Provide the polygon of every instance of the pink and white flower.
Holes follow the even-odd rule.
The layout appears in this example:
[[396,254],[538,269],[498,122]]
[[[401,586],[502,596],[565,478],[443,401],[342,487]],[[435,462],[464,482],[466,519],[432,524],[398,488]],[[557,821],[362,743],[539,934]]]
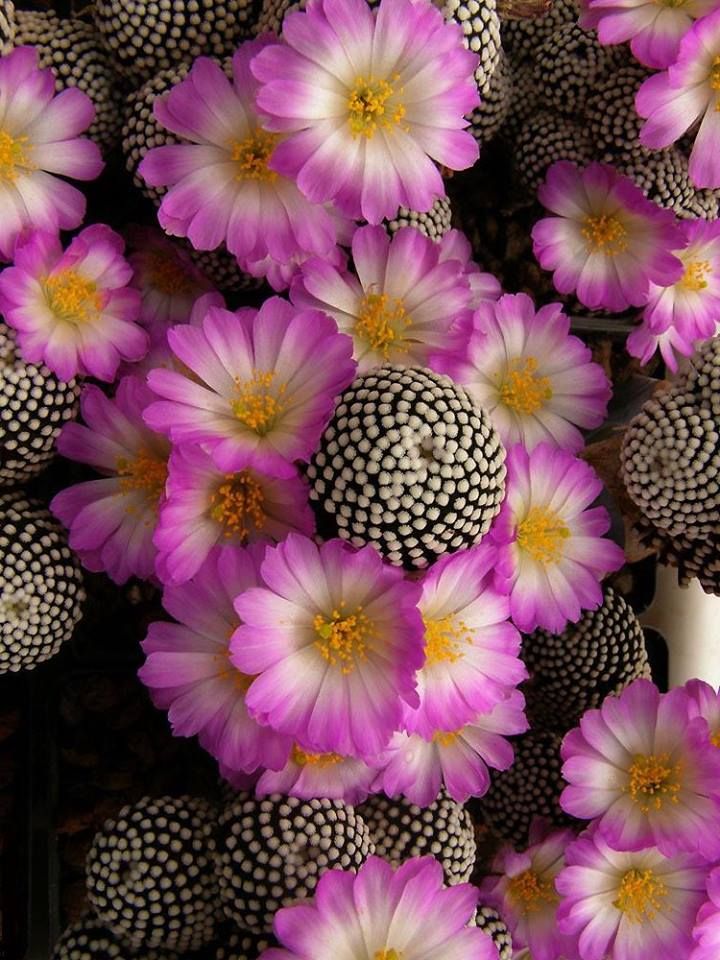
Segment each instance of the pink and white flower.
[[54,77],[51,69],[38,69],[38,53],[34,47],[22,46],[0,58],[0,259],[12,260],[16,242],[23,234],[36,230],[52,233],[77,228],[84,220],[86,204],[83,194],[60,177],[87,180],[95,179],[104,168],[98,145],[80,136],[92,123],[95,112],[91,99],[73,86],[56,95]]
[[623,565],[624,555],[621,548],[603,536],[610,526],[609,515],[603,507],[590,507],[602,491],[602,484],[590,466],[563,450],[541,443],[530,454],[520,444],[509,449],[507,457],[506,498],[490,535],[507,556],[511,571],[510,609],[513,621],[520,630],[528,633],[539,627],[560,633],[568,622],[577,622],[583,610],[596,608],[602,601],[601,579]]
[[256,794],[260,797],[275,793],[307,799],[318,798],[338,799],[350,804],[358,804],[365,800],[370,793],[378,771],[376,766],[354,757],[344,757],[336,753],[316,753],[295,744],[285,765],[280,771],[268,770],[263,773],[256,786]]
[[503,295],[498,301],[482,304],[474,313],[474,326],[462,344],[449,351],[442,351],[431,358],[433,368],[450,376],[465,387],[478,404],[488,412],[504,444],[521,443],[530,451],[540,442],[545,441],[576,453],[583,447],[583,438],[578,426],[587,429],[599,426],[605,418],[611,387],[601,367],[592,361],[590,351],[580,340],[569,333],[570,323],[560,304],[549,304],[536,311],[532,299],[525,294]]
[[689,160],[689,176],[697,188],[720,188],[720,8],[715,10],[694,23],[682,39],[677,60],[665,71],[649,77],[641,86],[636,96],[636,108],[641,117],[647,118],[640,132],[640,142],[645,146],[654,149],[661,149],[669,146],[689,131],[694,131],[694,141]]
[[669,326],[661,333],[655,332],[647,319],[643,319],[639,325],[629,334],[626,343],[626,347],[630,355],[639,358],[643,366],[649,362],[658,350],[664,362],[671,371],[675,372],[678,368],[676,353],[685,357],[691,356],[694,351],[694,341],[691,337],[691,331],[686,329],[684,323]]
[[235,597],[260,583],[259,570],[265,548],[257,544],[244,549],[233,547],[214,548],[194,578],[181,586],[166,587],[163,594],[163,606],[176,622],[152,622],[142,646],[147,659],[137,674],[147,687],[156,706],[167,711],[174,735],[185,737],[198,736],[200,743],[223,764],[235,770],[251,773],[261,766],[281,770],[290,754],[292,740],[256,723],[248,714],[245,703],[245,694],[253,678],[240,672],[230,660],[229,649],[230,638],[240,622],[233,606]]
[[646,960],[650,957],[686,958],[693,942],[691,934],[698,909],[704,898],[707,863],[695,855],[685,853],[667,857],[655,848],[632,852],[619,852],[610,848],[599,833],[592,830],[569,845],[565,852],[565,867],[556,878],[555,885],[562,898],[557,914],[559,930],[577,938],[580,960]]
[[480,886],[482,901],[498,910],[508,926],[512,936],[513,946],[518,952],[527,947],[532,960],[556,960],[560,957],[570,960],[577,958],[577,937],[563,933],[558,929],[557,918],[560,899],[554,884],[565,864],[564,853],[576,836],[569,828],[549,832],[545,825],[536,820],[531,828],[530,846],[520,853],[508,847],[502,849],[493,862],[491,875],[484,879]]
[[280,174],[296,178],[299,189],[313,204],[332,200],[343,214],[377,224],[385,217],[392,217],[400,206],[426,212],[445,191],[435,162],[453,170],[469,168],[478,158],[478,147],[468,130],[466,116],[479,102],[473,72],[478,60],[462,46],[462,34],[458,24],[448,23],[433,5],[405,0],[382,0],[376,13],[362,0],[314,0],[304,12],[291,13],[283,22],[284,45],[269,46],[256,56],[250,68],[262,83],[257,100],[259,110],[266,116],[265,129],[290,136],[278,145],[269,165]]
[[57,234],[37,232],[18,244],[13,265],[0,274],[0,307],[7,321],[18,333],[18,344],[24,359],[32,363],[43,363],[62,380],[69,380],[78,374],[89,375],[112,383],[122,360],[138,361],[146,354],[149,344],[148,336],[136,322],[140,305],[140,293],[128,286],[133,270],[122,255],[124,247],[121,237],[106,225],[92,225],[76,236],[64,252]]
[[587,308],[620,312],[631,306],[642,306],[646,302],[650,283],[669,285],[679,279],[683,272],[681,262],[670,252],[683,245],[673,215],[650,201],[634,183],[607,164],[593,163],[582,170],[569,161],[558,161],[549,168],[546,179],[538,191],[539,200],[553,215],[537,222],[532,231],[534,252],[541,266],[552,271],[555,288],[562,294],[574,293]]
[[497,952],[489,936],[470,923],[477,903],[478,890],[467,883],[445,888],[441,864],[432,857],[412,858],[396,869],[373,855],[360,868],[357,874],[330,869],[321,876],[313,900],[279,909],[272,929],[282,947],[265,949],[258,960],[350,960],[496,960]]
[[160,505],[164,496],[169,445],[166,439],[150,430],[142,420],[142,412],[153,396],[138,377],[126,377],[119,382],[114,399],[109,399],[97,386],[85,385],[81,398],[81,412],[85,425],[72,422],[65,425],[57,441],[58,452],[69,459],[88,464],[106,476],[68,487],[57,494],[51,503],[52,511],[70,531],[69,542],[87,568],[93,571],[104,571],[116,583],[125,583],[132,575],[146,580],[154,578],[156,553],[152,540]]
[[300,308],[321,310],[333,317],[341,331],[352,336],[355,348],[354,354],[361,372],[387,362],[426,366],[429,351],[444,344],[453,325],[470,307],[470,286],[464,275],[464,264],[456,260],[442,260],[440,247],[413,227],[402,227],[391,239],[383,227],[366,226],[358,229],[352,238],[352,257],[357,276],[335,268],[324,260],[313,258],[302,264],[300,275],[291,286],[291,300]]
[[462,804],[471,797],[482,797],[490,787],[489,767],[498,770],[507,770],[513,762],[513,747],[506,737],[525,732],[529,728],[524,712],[524,698],[518,690],[513,690],[506,699],[498,703],[487,713],[479,714],[459,729],[439,729],[426,739],[417,734],[396,733],[382,758],[383,769],[374,786],[390,796],[403,795],[412,803],[425,807],[435,801],[443,784],[451,797]]
[[420,706],[406,716],[407,730],[431,738],[438,729],[457,729],[470,722],[480,713],[487,713],[499,702],[507,698],[514,687],[528,676],[519,658],[520,634],[509,622],[509,600],[506,581],[498,570],[499,560],[498,551],[490,544],[484,543],[476,547],[446,556],[437,561],[423,577],[419,607],[424,623],[425,662],[417,677]]
[[247,469],[232,474],[219,470],[210,456],[200,445],[183,445],[174,449],[169,459],[166,498],[161,507],[154,538],[158,553],[156,566],[159,577],[164,583],[176,585],[186,581],[195,575],[214,546],[224,544],[240,547],[255,541],[275,542],[281,540],[291,531],[311,535],[314,531],[314,517],[308,503],[308,488],[297,472],[281,480]]
[[687,960],[715,960],[720,954],[720,867],[716,867],[709,875],[707,879],[707,900],[700,909],[697,916],[693,936],[696,945]]
[[308,460],[332,413],[335,397],[351,382],[355,369],[351,339],[339,333],[333,320],[318,311],[297,310],[276,296],[264,302],[259,311],[244,307],[235,313],[210,307],[200,327],[180,325],[168,331],[168,341],[177,358],[189,369],[189,376],[170,370],[151,371],[147,383],[161,399],[149,407],[145,415],[150,427],[169,434],[175,443],[199,442],[206,446],[221,471],[232,472],[248,468],[283,478],[295,476],[294,460]]
[[700,716],[692,717],[687,692],[679,687],[662,696],[651,682],[641,679],[628,686],[618,697],[607,697],[600,709],[587,711],[577,727],[565,736],[562,748],[563,774],[568,783],[561,796],[560,804],[567,813],[581,819],[597,819],[598,834],[615,850],[635,851],[654,846],[667,856],[695,851],[710,860],[720,856],[720,755],[709,741],[707,722]]
[[281,137],[262,126],[255,105],[257,85],[248,65],[260,51],[276,48],[284,61],[289,52],[268,37],[242,44],[233,57],[231,82],[216,61],[203,57],[196,59],[187,77],[153,105],[156,119],[185,142],[150,149],[139,166],[139,173],[149,185],[170,187],[157,212],[160,224],[170,235],[187,237],[196,249],[215,249],[223,242],[235,257],[259,260],[268,255],[284,262],[300,251],[320,255],[328,254],[337,242],[334,221],[322,206],[308,202],[291,179],[282,175],[275,160],[281,147]]
[[[679,223],[683,246],[673,252],[683,265],[683,274],[675,283],[664,287],[651,284],[648,301],[643,315],[644,324],[640,332],[634,331],[628,339],[628,352],[647,362],[652,354],[650,344],[655,341],[661,350],[666,346],[663,356],[671,361],[667,364],[673,372],[678,368],[672,353],[672,346],[687,357],[692,351],[692,343],[715,335],[720,317],[720,221],[691,220]],[[675,336],[663,337],[672,327],[676,332]]]
[[632,53],[643,64],[654,69],[662,69],[671,65],[677,58],[681,41],[694,22],[715,10],[717,0],[640,0],[587,0],[578,22],[585,29],[597,28],[600,43],[606,45],[623,43],[629,40]]
[[497,301],[502,293],[500,282],[494,275],[482,270],[479,265],[472,260],[472,248],[466,236],[460,231],[456,229],[451,229],[439,240],[440,261],[453,260],[459,260],[464,266],[464,274],[470,285],[471,295],[471,308],[475,309],[487,301]]
[[691,717],[700,716],[706,720],[711,741],[716,747],[720,748],[720,693],[709,684],[699,679],[692,679],[686,683],[684,687],[689,697],[689,709]]
[[133,269],[131,285],[141,292],[139,322],[148,330],[153,344],[163,339],[168,329],[175,324],[188,322],[195,302],[204,295],[212,291],[212,284],[195,266],[189,255],[157,230],[148,228],[138,228],[128,232],[133,251],[127,258]]
[[384,564],[372,546],[356,550],[335,539],[318,547],[310,540],[291,532],[283,543],[267,550],[261,571],[265,586],[247,591],[236,600],[236,609],[243,622],[232,640],[232,661],[242,671],[257,676],[247,694],[248,709],[257,720],[312,746],[318,752],[336,752],[343,756],[374,757],[384,748],[402,720],[403,704],[417,705],[415,673],[423,663],[422,620],[417,607],[420,587],[404,579],[402,571]]

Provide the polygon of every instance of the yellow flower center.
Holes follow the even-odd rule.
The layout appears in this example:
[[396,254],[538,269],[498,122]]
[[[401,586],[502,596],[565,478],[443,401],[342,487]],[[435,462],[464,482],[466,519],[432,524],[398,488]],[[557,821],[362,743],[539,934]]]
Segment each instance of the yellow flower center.
[[116,463],[117,472],[120,479],[120,492],[125,495],[140,491],[144,495],[145,503],[150,507],[156,508],[164,491],[167,478],[167,462],[159,459],[147,450],[141,449],[135,459],[119,458]]
[[600,252],[608,256],[614,256],[626,250],[628,246],[627,230],[615,216],[600,215],[587,217],[581,230],[581,234],[585,239],[590,252]]
[[555,513],[543,507],[534,507],[529,510],[526,518],[520,523],[517,533],[517,543],[521,549],[527,552],[537,561],[544,564],[556,563],[561,559],[563,551],[563,541],[570,537],[570,531]]
[[68,322],[79,324],[87,321],[102,308],[102,294],[97,291],[97,287],[95,283],[84,278],[74,270],[68,269],[48,278],[46,284],[49,305],[54,314],[61,319]]
[[512,361],[500,388],[499,395],[503,404],[518,413],[525,415],[531,415],[543,407],[546,401],[551,399],[553,395],[550,378],[541,376],[537,374],[538,362],[535,357],[530,356]]
[[711,741],[714,746],[720,748],[720,730],[711,736]]
[[154,252],[148,255],[148,267],[151,286],[166,295],[187,295],[195,289],[195,285],[180,263],[172,257],[159,252]]
[[210,498],[210,517],[223,527],[223,536],[228,539],[235,537],[245,542],[253,530],[259,531],[263,529],[266,517],[263,510],[264,498],[262,488],[256,479],[246,470],[234,475],[227,475]]
[[629,771],[629,782],[626,789],[643,814],[647,814],[652,809],[660,811],[666,801],[677,805],[680,789],[680,764],[670,765],[670,757],[666,752],[657,755],[641,756],[636,757]]
[[369,343],[372,349],[380,352],[384,359],[388,361],[391,351],[402,351],[403,331],[412,323],[406,312],[402,299],[390,297],[386,294],[370,294],[365,296],[361,302],[358,317],[355,326],[355,332],[357,336]]
[[[230,660],[230,651],[228,646],[222,654],[215,655],[215,660],[220,662],[220,668],[217,675],[217,679],[230,683],[239,694],[245,695],[256,676],[245,674],[238,670]],[[230,637],[231,637],[234,630],[231,630]]]
[[238,168],[234,178],[239,181],[246,180],[253,180],[270,182],[276,179],[278,174],[269,168],[268,164],[279,138],[276,134],[270,133],[261,129],[257,130],[242,141],[232,141],[231,146],[231,158]]
[[318,614],[314,617],[313,625],[316,636],[314,646],[326,662],[333,667],[339,667],[342,674],[348,675],[353,672],[358,662],[366,660],[368,642],[374,638],[373,625],[359,605],[353,613],[345,613],[345,601],[341,601],[338,608],[334,609],[330,617]]
[[714,60],[710,72],[710,86],[713,90],[720,91],[720,55],[717,55]]
[[542,880],[534,870],[529,869],[515,876],[510,881],[508,887],[508,893],[513,902],[524,915],[533,914],[546,907],[553,906],[559,902],[559,897],[554,888],[552,881],[548,879]]
[[[392,84],[385,79],[377,80],[370,78],[358,77],[347,101],[349,115],[348,122],[353,137],[364,136],[369,139],[373,137],[379,127],[388,130],[399,123],[405,115],[405,106],[395,98],[396,91]],[[402,88],[397,93],[402,96]],[[396,75],[392,80],[397,81]]]
[[466,625],[460,620],[456,620],[451,614],[440,619],[430,619],[424,620],[425,634],[424,632],[426,666],[442,662],[455,662],[461,659],[463,655],[461,644],[472,644],[472,635]]
[[26,152],[28,144],[27,136],[14,138],[4,130],[0,130],[0,182],[12,183],[16,181],[20,169],[30,170],[34,167],[29,160]]
[[444,747],[448,747],[455,743],[459,735],[460,731],[436,731],[433,735],[432,742]]
[[657,879],[652,870],[640,870],[632,868],[623,877],[618,892],[617,898],[613,903],[614,907],[624,913],[628,921],[634,924],[652,920],[663,905],[662,902],[667,895],[667,889],[664,883]]
[[284,408],[283,397],[287,388],[286,384],[274,385],[275,371],[253,371],[253,378],[247,382],[236,379],[236,398],[232,400],[230,405],[233,413],[238,420],[257,433],[263,436],[274,424],[275,420]]
[[686,265],[685,270],[679,284],[683,288],[693,291],[699,291],[706,288],[708,284],[706,277],[711,269],[710,261],[704,260],[702,261],[693,261]]
[[384,948],[384,949],[376,951],[372,960],[402,960],[402,953],[392,948]]
[[304,766],[309,765],[320,769],[338,764],[344,760],[343,756],[336,753],[332,753],[316,754],[307,752],[295,744],[292,750],[291,757],[292,761],[300,766]]

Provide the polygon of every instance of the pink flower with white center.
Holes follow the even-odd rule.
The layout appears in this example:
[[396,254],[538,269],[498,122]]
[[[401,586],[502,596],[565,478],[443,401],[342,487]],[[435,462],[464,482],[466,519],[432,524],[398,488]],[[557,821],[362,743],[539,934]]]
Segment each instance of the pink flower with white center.
[[166,439],[150,430],[142,420],[142,411],[153,396],[138,377],[126,377],[119,382],[114,398],[110,400],[97,386],[85,385],[81,398],[81,412],[85,425],[72,422],[65,425],[57,441],[58,451],[67,458],[93,466],[105,478],[85,482],[68,487],[56,495],[51,504],[52,511],[70,531],[69,542],[87,568],[93,571],[104,571],[116,584],[125,583],[132,575],[146,580],[154,577],[156,552],[152,540],[160,504],[164,496],[169,445]]
[[422,620],[417,605],[421,588],[405,579],[401,570],[385,565],[371,546],[356,551],[337,539],[317,547],[312,541],[291,532],[283,543],[267,550],[261,571],[265,586],[247,591],[236,600],[236,609],[243,622],[232,640],[232,660],[241,671],[257,676],[247,694],[250,715],[322,753],[335,752],[343,756],[375,757],[386,745],[402,720],[403,704],[418,705],[414,674],[423,664]]
[[689,954],[688,960],[716,960],[720,953],[720,867],[716,867],[709,875],[707,879],[707,893],[708,899],[700,909],[696,919],[696,923],[693,933],[695,944],[694,950]]
[[530,834],[531,845],[524,851],[517,852],[508,847],[499,852],[492,865],[493,873],[480,884],[482,902],[498,910],[510,929],[514,949],[528,948],[532,960],[556,960],[560,957],[572,960],[577,957],[577,937],[564,934],[558,930],[557,915],[560,898],[555,887],[556,878],[564,866],[564,852],[576,837],[572,830],[564,829],[543,833],[536,820]]
[[286,765],[280,770],[266,770],[257,783],[256,794],[260,797],[275,793],[307,799],[318,798],[338,799],[350,804],[361,803],[371,792],[373,783],[378,773],[378,768],[354,757],[345,757],[336,753],[317,753],[295,744]]
[[506,699],[496,704],[490,712],[477,715],[467,724],[455,730],[439,729],[426,738],[416,734],[396,733],[382,758],[384,768],[374,787],[390,796],[404,795],[411,803],[426,807],[436,799],[442,784],[453,799],[463,804],[468,798],[484,796],[490,786],[488,767],[498,770],[507,770],[513,762],[513,747],[506,737],[525,732],[529,728],[524,712],[524,698],[518,690],[512,690]]
[[591,829],[589,833],[569,845],[565,852],[565,867],[556,878],[555,885],[562,899],[557,912],[559,930],[577,938],[580,960],[605,960],[610,957],[625,960],[647,960],[651,957],[684,958],[692,947],[692,929],[698,909],[704,898],[707,863],[696,855],[686,853],[668,857],[655,848],[632,852],[619,852],[610,848],[599,833]]
[[296,309],[276,296],[264,302],[259,311],[244,307],[235,313],[210,307],[200,327],[180,325],[168,331],[168,341],[174,353],[189,371],[187,375],[171,370],[154,370],[147,379],[151,389],[162,399],[150,406],[145,414],[148,425],[170,435],[174,443],[200,442],[210,451],[218,467],[227,473],[249,468],[281,478],[295,476],[294,460],[308,460],[332,414],[335,398],[353,380],[352,339],[339,333],[333,320],[318,311]]
[[431,738],[438,729],[457,729],[470,722],[480,713],[487,713],[527,676],[524,664],[519,660],[520,634],[509,622],[509,599],[506,580],[498,573],[499,556],[496,547],[484,543],[474,548],[443,557],[432,566],[421,581],[422,593],[419,604],[425,630],[425,662],[417,677],[420,706],[407,714],[407,730]]
[[481,407],[487,411],[504,444],[521,443],[530,451],[543,440],[575,453],[583,448],[583,437],[578,427],[587,429],[599,426],[605,417],[612,388],[601,367],[592,361],[590,350],[580,340],[569,333],[570,323],[560,304],[549,304],[536,311],[532,299],[525,294],[503,295],[496,303],[485,303],[475,311],[473,328],[461,346],[437,354],[430,359],[433,368],[450,376],[464,386]]
[[14,266],[5,269],[0,276],[0,307],[9,325],[17,330],[19,347],[24,359],[32,363],[44,362],[60,379],[68,380],[81,373],[112,383],[122,360],[138,361],[146,354],[149,344],[148,336],[136,322],[140,305],[140,293],[128,286],[133,270],[122,255],[124,247],[121,237],[106,225],[92,225],[76,236],[63,253],[58,235],[38,232],[17,244]]
[[258,540],[270,542],[282,540],[290,530],[310,535],[314,532],[314,516],[309,506],[307,485],[297,472],[281,480],[247,469],[234,473],[227,473],[218,469],[211,457],[200,445],[183,445],[174,449],[169,459],[166,498],[161,507],[154,538],[158,553],[156,566],[158,575],[164,583],[175,585],[186,581],[195,575],[214,546],[224,544],[239,547]]
[[710,684],[698,679],[692,679],[683,686],[689,697],[689,708],[691,717],[700,716],[704,718],[708,725],[711,742],[720,749],[720,694]]
[[448,260],[459,260],[464,266],[464,274],[470,286],[471,294],[470,308],[475,309],[485,302],[498,300],[502,292],[500,282],[494,275],[481,270],[480,266],[471,259],[472,253],[471,245],[464,234],[455,228],[443,235],[438,244],[441,262]]
[[694,351],[694,340],[691,331],[687,329],[684,320],[675,325],[668,326],[662,333],[655,332],[648,320],[644,319],[629,335],[626,342],[626,347],[630,355],[639,358],[643,366],[649,362],[658,350],[664,362],[671,371],[676,372],[678,368],[676,353],[686,357],[691,356]]
[[694,141],[689,160],[689,175],[696,188],[720,188],[720,8],[694,23],[682,39],[677,60],[665,71],[649,77],[641,86],[636,96],[636,108],[641,117],[647,118],[640,132],[640,142],[645,146],[654,149],[661,149],[669,146],[690,130],[694,130]]
[[325,261],[315,258],[306,261],[291,288],[291,299],[298,307],[321,310],[333,317],[341,331],[352,336],[360,373],[388,362],[425,366],[429,351],[444,344],[455,321],[470,308],[470,286],[463,274],[463,264],[455,259],[441,262],[439,246],[413,227],[402,227],[391,239],[383,227],[366,225],[355,232],[352,242],[352,257],[357,276],[336,269]]
[[681,40],[696,20],[702,18],[716,9],[717,0],[588,0],[578,22],[585,29],[597,29],[600,43],[606,45],[623,43],[629,40],[632,53],[643,65],[657,69],[667,68],[675,61],[679,53]]
[[23,46],[0,58],[0,259],[12,260],[16,242],[24,233],[37,230],[53,233],[78,227],[84,219],[86,204],[83,194],[60,177],[68,177],[79,180],[92,180],[100,174],[104,166],[98,146],[91,140],[79,137],[93,122],[95,110],[88,96],[76,88],[68,88],[55,96],[55,82],[52,70],[38,70],[38,55],[35,47]]
[[506,499],[489,535],[508,556],[511,569],[510,609],[513,621],[522,632],[530,633],[538,627],[560,633],[568,622],[577,622],[583,610],[596,608],[602,601],[601,579],[623,565],[624,555],[620,547],[603,537],[611,523],[605,508],[590,506],[602,491],[602,484],[590,466],[563,450],[541,442],[530,454],[520,444],[510,448],[507,455]]
[[282,947],[265,949],[258,960],[414,960],[497,960],[497,952],[489,936],[470,923],[477,904],[478,890],[468,883],[445,888],[441,864],[432,857],[412,858],[396,869],[378,857],[371,856],[356,873],[330,869],[321,876],[313,900],[280,909],[274,918],[273,931]]
[[598,819],[597,829],[604,840],[615,850],[634,851],[654,846],[667,856],[695,851],[710,860],[720,855],[720,755],[709,741],[707,723],[701,716],[692,717],[688,694],[679,687],[662,696],[651,682],[640,678],[627,687],[618,697],[607,697],[600,709],[587,711],[577,727],[565,736],[562,747],[563,775],[569,784],[561,795],[560,805],[567,813],[580,819]]
[[314,0],[305,11],[291,14],[283,20],[283,45],[268,46],[252,61],[251,69],[262,84],[256,101],[269,131],[291,134],[276,149],[270,165],[282,175],[296,178],[299,189],[313,204],[332,200],[343,214],[375,223],[394,216],[400,206],[426,212],[445,191],[436,163],[453,170],[469,168],[478,158],[478,147],[468,130],[466,116],[480,102],[473,74],[478,58],[463,48],[460,26],[445,22],[442,13],[431,4],[409,0],[382,0],[375,13],[363,0]]
[[256,261],[268,255],[285,262],[300,249],[320,256],[330,252],[337,239],[333,219],[322,206],[308,202],[291,179],[279,173],[275,161],[283,139],[262,126],[255,105],[257,84],[249,69],[250,61],[263,49],[276,47],[285,59],[286,49],[267,37],[242,44],[233,57],[231,82],[219,64],[205,57],[196,59],[188,76],[154,104],[154,116],[163,126],[187,142],[150,149],[139,166],[139,173],[149,185],[170,187],[158,210],[159,224],[171,235],[187,237],[196,249],[214,249],[224,242],[230,252],[239,259],[250,257]]
[[[720,316],[720,221],[686,220],[678,224],[684,246],[672,252],[682,263],[684,270],[679,280],[666,287],[650,285],[648,302],[643,315],[645,323],[642,332],[634,331],[628,339],[628,351],[646,362],[651,357],[650,343],[657,341],[661,349],[666,343],[688,356],[694,342],[714,336]],[[666,350],[670,357],[669,367],[674,371],[678,368],[671,350]],[[672,328],[678,332],[662,340],[662,335]]]
[[616,314],[631,306],[643,306],[647,300],[649,284],[668,285],[679,279],[683,271],[681,262],[670,252],[683,245],[672,213],[657,206],[628,178],[621,175],[610,165],[594,163],[582,170],[569,161],[558,161],[551,166],[538,192],[539,200],[553,215],[537,222],[532,231],[534,253],[541,266],[553,273],[553,282],[557,291],[563,294],[575,293],[580,302],[590,309],[604,309]]
[[133,269],[132,286],[140,291],[141,301],[139,321],[148,331],[154,343],[163,338],[168,329],[175,324],[188,322],[194,305],[198,299],[212,290],[212,285],[196,267],[188,254],[157,230],[146,228],[137,228],[130,233],[130,241],[134,252],[127,257]]
[[152,622],[142,646],[147,659],[137,674],[147,687],[156,706],[167,711],[174,735],[185,737],[198,736],[200,743],[223,764],[236,770],[251,773],[262,765],[276,769],[283,768],[290,753],[292,741],[257,723],[249,717],[245,704],[245,694],[253,678],[238,671],[229,659],[230,638],[240,622],[233,606],[235,597],[259,583],[259,570],[264,552],[263,545],[255,544],[245,549],[234,547],[214,548],[194,578],[181,586],[166,587],[163,594],[163,606],[176,622]]

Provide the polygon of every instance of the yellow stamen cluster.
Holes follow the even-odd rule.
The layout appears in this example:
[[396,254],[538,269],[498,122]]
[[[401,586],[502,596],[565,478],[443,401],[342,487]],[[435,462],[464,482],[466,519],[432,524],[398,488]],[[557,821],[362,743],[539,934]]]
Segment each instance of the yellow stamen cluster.
[[293,762],[300,766],[305,766],[309,765],[315,768],[320,769],[335,765],[343,761],[344,757],[336,753],[313,754],[305,751],[295,744],[290,755]]
[[238,420],[260,435],[264,435],[274,424],[275,420],[284,408],[284,397],[287,387],[286,383],[274,386],[275,372],[254,370],[252,379],[247,382],[236,378],[236,397],[232,400],[230,405],[233,413]]
[[376,951],[372,960],[402,960],[402,953],[392,948],[386,948],[381,950]]
[[[380,128],[387,130],[400,123],[405,115],[405,106],[399,101],[391,102],[397,92],[389,80],[358,77],[347,101],[348,113],[348,123],[353,137],[363,136],[370,140]],[[395,83],[399,78],[395,76],[391,78]],[[402,88],[397,93],[401,97]]]
[[278,141],[278,136],[258,128],[248,137],[240,141],[233,141],[231,145],[231,158],[238,168],[234,178],[239,181],[246,180],[264,181],[268,182],[276,179],[278,175],[275,171],[271,170],[268,165],[272,154]]
[[458,738],[460,731],[436,731],[433,735],[432,742],[444,747],[451,746]]
[[171,256],[158,252],[148,254],[147,263],[151,285],[165,295],[188,295],[194,290],[194,284],[192,279],[185,271],[179,262]]
[[590,252],[600,252],[608,256],[614,256],[625,251],[628,246],[627,231],[617,217],[604,215],[586,217],[581,232],[586,242]]
[[455,619],[451,614],[439,619],[424,619],[425,666],[443,662],[455,662],[461,659],[463,655],[462,644],[472,644],[473,640],[472,634],[463,621]]
[[532,507],[523,521],[519,525],[516,538],[518,546],[537,561],[543,564],[550,564],[557,563],[563,555],[563,541],[570,537],[570,531],[557,515],[545,507]]
[[[715,57],[710,72],[710,86],[713,90],[720,91],[720,55]],[[716,103],[716,109],[720,109],[720,98],[717,105]]]
[[663,882],[657,879],[652,870],[630,869],[623,877],[618,892],[618,896],[613,902],[614,907],[624,913],[628,922],[634,924],[652,920],[663,906],[663,901],[667,895],[667,888]]
[[102,308],[102,294],[97,291],[96,283],[86,279],[74,270],[69,269],[47,278],[46,284],[49,307],[57,317],[68,322],[79,324],[87,321]]
[[314,617],[313,625],[317,639],[313,642],[315,647],[330,666],[339,667],[341,674],[348,675],[353,672],[358,662],[366,660],[368,643],[374,638],[373,625],[364,612],[362,606],[358,606],[352,613],[345,613],[345,602],[341,601],[338,607],[333,610],[329,618],[320,613]]
[[120,479],[119,487],[122,494],[127,495],[138,491],[143,494],[145,502],[148,507],[156,508],[164,491],[167,478],[167,463],[145,449],[141,449],[135,459],[119,458],[116,463],[117,472]]
[[235,690],[242,695],[246,694],[250,686],[254,680],[255,676],[245,674],[238,670],[232,663],[230,659],[230,652],[229,647],[221,654],[215,655],[215,659],[219,664],[217,679],[232,684]]
[[711,741],[714,746],[720,748],[720,729],[715,733],[711,736]]
[[226,539],[236,538],[245,543],[253,530],[258,531],[263,529],[266,518],[264,510],[264,494],[260,484],[247,470],[236,474],[227,475],[210,498],[210,517],[223,527],[223,534]]
[[629,771],[629,781],[625,789],[644,815],[652,809],[660,811],[665,803],[677,804],[681,786],[680,782],[681,764],[671,765],[669,756],[666,752],[655,755],[639,756],[634,759]]
[[32,170],[33,166],[27,157],[28,139],[26,135],[14,138],[4,130],[0,130],[0,182],[13,183],[17,180],[19,169]]
[[510,881],[508,887],[508,893],[513,902],[524,915],[533,914],[546,907],[553,906],[560,901],[551,879],[542,879],[533,869],[529,869],[515,876]]
[[520,414],[531,415],[543,407],[546,401],[552,399],[553,393],[550,378],[538,374],[538,360],[532,356],[512,360],[499,391],[500,399],[504,405]]
[[711,270],[711,265],[709,261],[705,260],[701,261],[694,261],[687,264],[679,285],[685,289],[697,292],[704,289],[708,286],[707,275]]
[[364,297],[360,305],[358,316],[355,326],[355,335],[368,342],[372,349],[380,352],[385,360],[389,359],[391,351],[403,351],[403,331],[410,325],[411,319],[407,314],[402,299],[390,297],[386,294],[370,293]]

